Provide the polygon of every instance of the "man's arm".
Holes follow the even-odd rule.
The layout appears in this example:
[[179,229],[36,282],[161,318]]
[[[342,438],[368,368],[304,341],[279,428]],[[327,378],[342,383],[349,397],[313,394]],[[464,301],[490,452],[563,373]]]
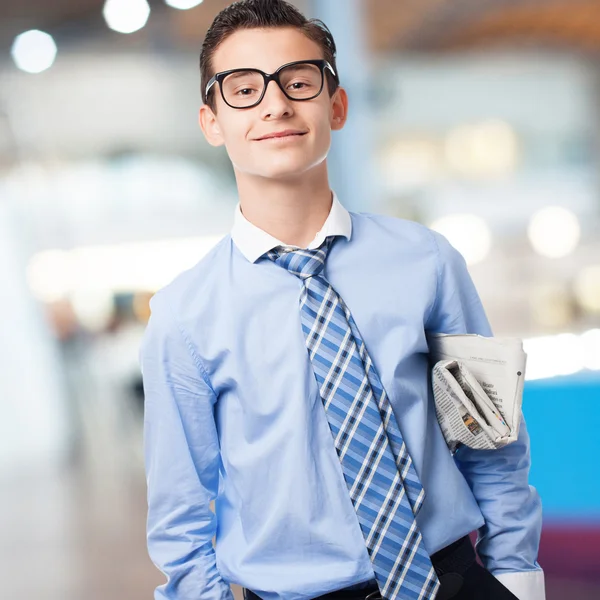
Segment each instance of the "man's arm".
[[[525,423],[522,419],[518,440],[500,449],[491,451],[473,449],[463,446],[455,453],[455,461],[472,490],[485,519],[485,525],[478,531],[477,551],[484,565],[521,600],[545,600],[543,572],[537,562],[542,520],[541,502],[535,489],[528,484],[530,463],[529,438]],[[492,333],[485,312],[462,257],[442,235],[433,232],[438,254],[438,286],[436,298],[427,322],[427,331],[443,333],[474,333],[490,337]]]
[[209,505],[218,493],[220,452],[213,410],[216,397],[196,356],[159,293],[151,300],[152,314],[142,342],[140,357],[145,394],[144,447],[148,494],[148,511],[147,530],[148,550],[153,563],[167,576],[167,582],[156,589],[155,600],[233,600],[232,591],[218,573],[212,539],[216,530],[216,517]]

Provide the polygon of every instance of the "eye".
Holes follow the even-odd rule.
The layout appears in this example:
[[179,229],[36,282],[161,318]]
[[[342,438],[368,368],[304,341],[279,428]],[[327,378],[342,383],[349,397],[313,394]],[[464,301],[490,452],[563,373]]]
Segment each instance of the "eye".
[[245,87],[247,88],[241,88],[235,92],[235,95],[242,96],[249,96],[255,93],[258,93],[256,89]]
[[300,90],[311,86],[311,84],[307,82],[300,81],[296,81],[289,84],[288,87],[289,88],[293,90]]

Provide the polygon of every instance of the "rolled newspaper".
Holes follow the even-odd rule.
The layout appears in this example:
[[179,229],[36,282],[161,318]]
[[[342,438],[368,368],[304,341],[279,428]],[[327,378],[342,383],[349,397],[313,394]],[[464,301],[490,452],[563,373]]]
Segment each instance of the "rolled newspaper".
[[428,337],[432,364],[432,385],[437,418],[450,451],[454,452],[461,444],[478,449],[497,449],[515,441],[518,437],[522,411],[522,396],[526,362],[521,340],[510,338],[489,338],[472,334],[458,335],[435,334]]

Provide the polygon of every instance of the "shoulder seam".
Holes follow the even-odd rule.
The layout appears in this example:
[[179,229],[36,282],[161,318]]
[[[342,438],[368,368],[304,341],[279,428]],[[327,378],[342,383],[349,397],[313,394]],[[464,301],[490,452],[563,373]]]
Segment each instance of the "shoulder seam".
[[186,345],[191,356],[202,378],[216,399],[217,396],[206,370],[200,358],[194,350],[188,335],[183,329],[174,314],[169,303],[167,303],[167,309],[183,340]]

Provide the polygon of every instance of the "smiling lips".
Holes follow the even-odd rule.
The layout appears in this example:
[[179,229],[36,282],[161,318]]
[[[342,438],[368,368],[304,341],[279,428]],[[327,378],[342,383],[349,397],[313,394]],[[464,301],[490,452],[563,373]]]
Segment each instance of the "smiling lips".
[[256,139],[255,141],[259,141],[279,139],[288,139],[305,135],[306,131],[294,130],[289,129],[283,131],[267,134]]

